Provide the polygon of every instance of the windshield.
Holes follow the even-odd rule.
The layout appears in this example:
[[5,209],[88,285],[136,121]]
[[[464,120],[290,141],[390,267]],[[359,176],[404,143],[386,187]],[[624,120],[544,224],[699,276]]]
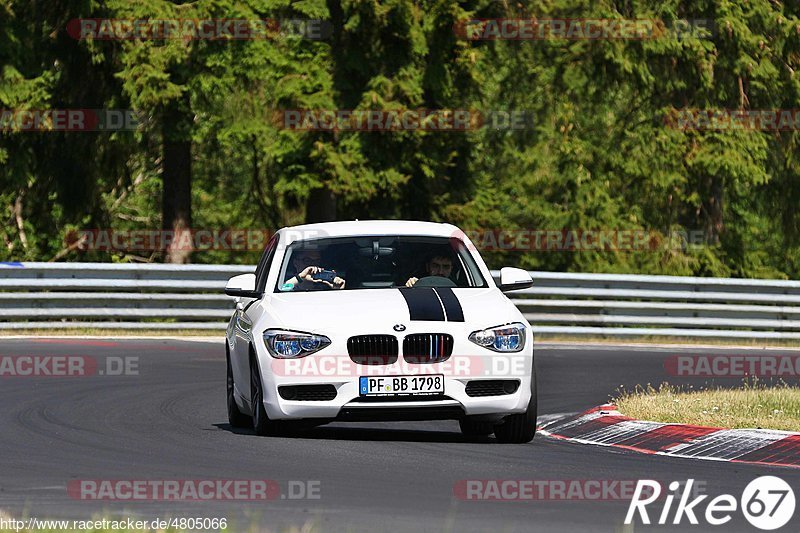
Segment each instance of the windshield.
[[362,236],[294,242],[288,249],[284,258],[275,292],[301,292],[319,290],[377,289],[399,287],[487,287],[486,282],[473,258],[460,240],[441,237],[403,236]]

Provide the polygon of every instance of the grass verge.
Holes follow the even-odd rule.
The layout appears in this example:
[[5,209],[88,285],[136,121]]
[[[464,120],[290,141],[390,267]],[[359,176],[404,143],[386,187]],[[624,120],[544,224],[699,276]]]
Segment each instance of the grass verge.
[[800,388],[782,383],[778,385],[769,386],[755,382],[745,382],[741,389],[723,389],[687,390],[664,383],[656,389],[649,385],[645,388],[639,387],[632,392],[622,391],[614,401],[623,415],[636,419],[667,423],[684,423],[702,426],[735,429],[751,428],[800,431]]

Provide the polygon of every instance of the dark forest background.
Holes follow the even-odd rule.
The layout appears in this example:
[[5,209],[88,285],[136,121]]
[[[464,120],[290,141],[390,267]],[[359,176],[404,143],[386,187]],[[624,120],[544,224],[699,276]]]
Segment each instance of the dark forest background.
[[[258,251],[215,250],[183,253],[70,250],[65,235],[83,229],[257,228],[271,230],[308,221],[379,218],[403,218],[453,222],[465,229],[640,229],[667,236],[691,232],[703,234],[699,242],[638,251],[489,252],[489,262],[545,270],[790,278],[800,278],[800,156],[798,131],[700,130],[668,127],[665,122],[677,109],[800,109],[800,2],[703,0],[395,1],[71,0],[0,0],[0,108],[8,110],[68,108],[135,110],[141,122],[135,132],[48,132],[0,131],[0,260],[143,261],[255,263]],[[278,127],[272,117],[277,109],[416,109],[524,110],[534,120],[523,130],[360,132],[289,131]],[[76,18],[157,19],[323,19],[333,31],[323,40],[286,35],[254,40],[78,40],[68,34],[67,23]],[[467,19],[505,18],[658,19],[668,28],[680,19],[712,21],[709,35],[666,34],[654,39],[562,40],[469,40],[453,28]]]

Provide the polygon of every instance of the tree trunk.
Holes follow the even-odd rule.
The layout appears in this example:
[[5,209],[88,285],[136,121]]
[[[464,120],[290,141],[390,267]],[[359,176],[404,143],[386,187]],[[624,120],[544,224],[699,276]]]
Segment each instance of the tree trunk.
[[191,136],[192,117],[187,100],[178,100],[170,103],[164,113],[162,126],[163,144],[163,157],[162,180],[163,187],[162,206],[162,228],[165,232],[165,236],[174,236],[173,241],[167,248],[165,262],[182,264],[189,262],[193,246],[191,235],[192,222],[191,217]]
[[721,234],[724,230],[724,208],[723,204],[724,190],[724,186],[721,179],[715,176],[711,178],[710,191],[710,195],[707,205],[708,220],[707,225],[707,242],[713,245],[719,244]]
[[323,186],[312,190],[308,198],[306,206],[306,222],[311,223],[336,221],[336,198],[332,191],[327,187]]

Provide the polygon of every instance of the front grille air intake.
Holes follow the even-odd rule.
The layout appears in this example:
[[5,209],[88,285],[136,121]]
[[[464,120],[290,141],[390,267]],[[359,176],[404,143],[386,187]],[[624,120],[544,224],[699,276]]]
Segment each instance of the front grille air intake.
[[388,365],[393,364],[398,360],[399,346],[396,336],[388,335],[363,335],[350,337],[347,342],[348,353],[352,361],[358,364],[367,365]]
[[465,389],[466,394],[471,397],[496,396],[513,394],[518,389],[520,382],[517,380],[474,380],[468,382]]
[[285,400],[306,401],[330,401],[336,398],[337,394],[337,388],[333,385],[297,385],[293,386],[279,386],[279,395]]
[[452,355],[454,343],[452,335],[440,333],[425,333],[423,334],[411,334],[405,337],[403,344],[403,355],[406,362],[415,364],[434,363],[439,363],[445,361]]

